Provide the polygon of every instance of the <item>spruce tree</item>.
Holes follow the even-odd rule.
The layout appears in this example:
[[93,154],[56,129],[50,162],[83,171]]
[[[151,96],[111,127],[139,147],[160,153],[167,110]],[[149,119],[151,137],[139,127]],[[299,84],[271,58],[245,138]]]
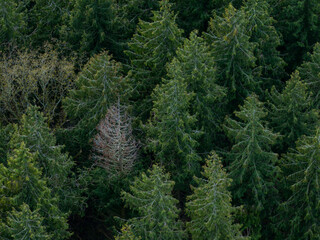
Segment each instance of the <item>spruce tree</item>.
[[222,111],[218,109],[221,104],[219,103],[225,95],[225,89],[217,84],[216,73],[215,59],[209,47],[206,43],[203,38],[197,36],[197,31],[193,31],[190,35],[189,39],[186,39],[181,47],[177,49],[177,55],[167,67],[169,79],[174,79],[171,81],[178,81],[186,83],[188,93],[194,93],[194,97],[191,99],[190,106],[190,111],[192,115],[197,115],[199,128],[203,130],[205,134],[201,140],[201,149],[208,149],[212,148],[212,142],[216,139],[216,135],[222,120]]
[[226,8],[222,17],[216,14],[210,21],[208,31],[206,34],[207,41],[211,44],[213,53],[215,57],[217,66],[217,73],[218,83],[228,89],[228,100],[231,102],[230,107],[233,112],[234,107],[244,100],[251,91],[258,91],[258,84],[255,79],[253,70],[255,66],[256,59],[254,55],[254,51],[256,47],[256,43],[250,42],[250,32],[247,31],[248,21],[246,14],[240,10],[236,10],[231,4]]
[[[229,138],[234,144],[229,155],[230,167],[230,176],[233,180],[232,189],[232,193],[236,204],[243,205],[245,210],[244,217],[244,226],[248,231],[252,232],[252,237],[257,240],[260,236],[260,229],[262,226],[262,222],[270,213],[275,204],[275,198],[274,180],[278,170],[275,165],[277,159],[277,155],[271,151],[271,147],[275,142],[277,135],[268,129],[262,119],[266,118],[267,112],[262,103],[254,95],[248,97],[240,108],[240,110],[235,112],[237,119],[227,118],[225,125],[225,130]],[[268,226],[264,226],[265,231]]]
[[187,84],[179,79],[171,79],[156,88],[154,92],[154,106],[152,112],[152,118],[146,126],[148,141],[148,147],[154,154],[157,162],[173,175],[173,179],[177,184],[176,188],[181,189],[185,188],[186,181],[199,171],[199,162],[201,159],[196,152],[196,148],[198,144],[197,140],[201,133],[196,128],[195,124],[197,120],[195,116],[190,114],[189,112],[191,101],[193,94],[187,92]]
[[[319,167],[320,161],[320,132],[319,128],[313,136],[302,136],[297,143],[296,149],[291,149],[289,153],[285,155],[282,161],[282,168],[285,173],[287,182],[290,186],[291,194],[289,198],[282,205],[282,209],[281,222],[276,225],[285,226],[287,227],[284,229],[278,229],[278,233],[284,233],[283,238],[292,240],[295,239],[307,240],[319,239],[320,229],[319,225],[320,217],[320,204],[320,183],[319,185],[320,173]],[[281,224],[282,221],[285,224]]]
[[69,96],[64,99],[63,105],[68,117],[72,120],[74,127],[67,136],[67,140],[70,144],[69,150],[73,152],[78,152],[82,148],[86,148],[89,140],[95,133],[95,129],[99,122],[105,115],[109,107],[117,101],[119,96],[123,98],[123,87],[125,80],[122,76],[121,64],[113,60],[112,57],[105,52],[91,58],[91,59],[79,75],[75,82],[76,88],[69,92]]
[[73,8],[65,14],[66,22],[62,27],[60,33],[63,39],[69,43],[72,49],[78,53],[82,57],[89,57],[100,52],[102,49],[107,48],[107,50],[114,50],[115,40],[113,34],[113,22],[115,17],[115,13],[113,5],[115,1],[111,0],[75,0]]
[[313,53],[308,55],[308,60],[306,61],[298,68],[302,81],[307,84],[308,89],[312,92],[312,99],[311,104],[314,108],[319,109],[320,107],[320,44],[318,43],[314,45]]
[[160,0],[160,11],[154,11],[150,22],[140,20],[137,27],[137,31],[129,42],[129,49],[126,53],[130,59],[131,65],[131,84],[134,90],[132,94],[132,98],[135,102],[134,107],[134,114],[144,121],[148,119],[152,104],[151,94],[156,85],[161,82],[161,78],[166,75],[166,64],[172,60],[175,55],[176,48],[181,45],[182,39],[182,30],[177,27],[176,20],[176,16],[171,9],[171,3],[167,0]]
[[72,186],[75,179],[72,178],[72,167],[75,165],[71,158],[67,154],[63,152],[63,146],[57,145],[55,137],[46,123],[46,119],[37,107],[32,107],[32,106],[27,109],[26,114],[22,116],[19,126],[15,126],[15,129],[13,133],[9,144],[11,149],[18,148],[21,143],[24,142],[26,146],[30,151],[32,153],[38,153],[37,163],[37,167],[42,169],[42,176],[46,179],[48,187],[50,188],[53,193],[59,195],[60,205],[65,211],[69,211],[79,197],[76,194],[76,189],[71,189],[76,186]]
[[317,125],[319,116],[316,110],[311,110],[312,98],[308,92],[307,85],[301,81],[297,70],[286,83],[285,89],[281,93],[277,91],[275,87],[272,88],[269,98],[269,103],[270,109],[268,117],[271,123],[271,126],[275,132],[279,132],[283,137],[277,141],[276,149],[281,153],[285,153],[289,147],[294,148],[296,140],[303,135],[309,135],[313,133]]
[[[43,225],[46,229],[46,233],[52,236],[53,239],[62,240],[70,236],[70,233],[66,230],[68,229],[67,218],[67,214],[61,212],[58,206],[58,200],[51,192],[42,176],[41,170],[36,167],[37,158],[36,154],[31,154],[23,142],[16,148],[8,158],[7,165],[0,164],[0,211],[3,220],[8,218],[8,222],[4,222],[2,225],[3,228],[0,232],[4,232],[13,224],[9,214],[16,214],[15,209],[19,211],[18,209],[26,204],[32,212],[40,212],[37,217],[39,222],[39,214],[43,219]],[[15,227],[21,229],[18,223]],[[17,229],[12,229],[13,233],[15,233]],[[25,209],[21,209],[21,211],[28,211]]]
[[0,51],[5,50],[8,44],[20,42],[21,38],[23,35],[24,28],[25,24],[24,17],[24,13],[19,10],[18,6],[17,1],[13,0],[7,0],[5,1],[1,1],[0,4]]
[[197,185],[196,187],[192,187],[193,191],[192,195],[188,196],[186,205],[187,213],[191,219],[187,224],[187,229],[192,235],[193,239],[200,239],[204,240],[215,239],[219,240],[226,239],[247,239],[241,235],[240,226],[239,224],[234,224],[234,215],[236,208],[231,205],[231,194],[228,190],[231,184],[231,180],[222,166],[221,158],[214,152],[209,155],[206,161],[206,165],[203,167],[202,178],[195,178]]
[[136,237],[133,233],[131,227],[127,225],[126,225],[122,227],[120,235],[116,236],[115,239],[116,240],[141,240],[141,237]]
[[256,64],[258,68],[259,73],[257,77],[261,83],[260,84],[264,94],[264,90],[269,89],[274,85],[280,86],[280,81],[285,75],[284,66],[286,65],[280,55],[278,49],[281,43],[281,36],[274,27],[275,21],[270,15],[270,6],[267,0],[247,0],[244,4],[243,8],[241,9],[245,14],[248,19],[248,24],[247,29],[251,36],[250,38],[250,42],[258,44],[257,45],[254,51],[254,55],[256,58]]
[[288,63],[288,71],[291,72],[298,66],[299,66],[306,55],[312,48],[315,43],[319,41],[320,33],[320,21],[319,17],[320,11],[320,2],[317,0],[284,0],[282,1],[275,1],[275,12],[274,14],[277,21],[277,28],[283,36],[283,42],[282,47],[286,62]]
[[132,231],[136,236],[140,236],[144,239],[159,239],[163,240],[184,239],[185,235],[184,231],[182,228],[182,223],[178,219],[179,210],[177,208],[178,200],[172,197],[172,191],[175,183],[169,179],[169,174],[166,174],[162,168],[154,165],[150,171],[149,169],[147,174],[143,173],[140,178],[136,178],[132,185],[130,187],[130,193],[126,192],[122,192],[122,196],[126,203],[133,211],[137,211],[139,217],[132,218],[128,220],[128,224],[132,227]]
[[7,221],[8,222],[4,230],[10,237],[7,239],[20,240],[47,240],[52,239],[52,235],[48,234],[46,230],[45,226],[43,226],[43,217],[39,213],[39,209],[32,212],[27,204],[23,203],[20,210],[14,209],[9,215]]

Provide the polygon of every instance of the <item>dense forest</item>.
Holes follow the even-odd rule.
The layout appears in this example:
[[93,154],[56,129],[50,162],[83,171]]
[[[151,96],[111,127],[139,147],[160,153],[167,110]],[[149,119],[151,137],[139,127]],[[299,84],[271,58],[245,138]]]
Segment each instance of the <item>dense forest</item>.
[[319,123],[320,91],[320,0],[21,0],[0,0],[0,240],[199,240],[320,240],[320,127]]

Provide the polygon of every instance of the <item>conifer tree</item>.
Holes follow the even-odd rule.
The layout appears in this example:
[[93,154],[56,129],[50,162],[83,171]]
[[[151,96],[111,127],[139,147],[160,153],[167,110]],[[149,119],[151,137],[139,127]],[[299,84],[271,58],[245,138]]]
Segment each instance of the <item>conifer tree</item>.
[[19,42],[20,39],[23,34],[23,29],[25,25],[24,19],[24,15],[23,13],[19,11],[17,1],[13,0],[7,0],[5,1],[1,1],[0,4],[0,50],[4,50],[9,43]]
[[52,190],[53,193],[59,195],[60,205],[65,211],[69,211],[71,206],[75,204],[76,198],[77,200],[75,189],[72,189],[72,183],[75,179],[71,179],[72,173],[71,169],[74,165],[74,163],[67,153],[63,153],[63,146],[57,145],[55,137],[46,123],[46,118],[39,112],[37,107],[30,106],[27,110],[25,115],[23,115],[19,126],[16,125],[9,144],[11,149],[18,148],[22,141],[30,151],[32,153],[38,153],[37,163],[37,167],[42,169],[42,173],[47,182],[48,187]]
[[99,122],[105,115],[109,107],[116,102],[119,96],[123,97],[123,89],[124,79],[121,72],[121,64],[113,60],[112,57],[105,52],[93,57],[85,67],[76,80],[76,88],[70,91],[68,96],[64,101],[64,108],[66,111],[69,118],[73,120],[74,128],[68,137],[71,141],[74,148],[82,148],[87,146],[89,139],[95,134],[95,128]]
[[320,2],[317,0],[286,0],[282,1],[276,1],[275,14],[275,18],[277,21],[277,28],[281,33],[284,39],[282,46],[285,56],[285,60],[288,64],[289,72],[294,70],[298,66],[299,66],[306,55],[312,48],[315,43],[319,41],[320,33],[320,21],[319,17],[320,11]]
[[[52,195],[51,191],[47,186],[46,181],[41,177],[42,173],[36,166],[36,155],[30,153],[23,142],[22,142],[18,148],[14,150],[8,159],[7,166],[0,164],[0,212],[2,215],[2,219],[8,219],[9,222],[2,224],[7,230],[12,223],[10,217],[10,213],[15,214],[15,209],[19,209],[24,204],[28,205],[31,212],[38,211],[40,216],[43,218],[43,225],[46,229],[46,233],[52,236],[53,239],[62,240],[70,236],[70,233],[66,230],[68,229],[67,218],[67,214],[61,212],[58,206],[58,199]],[[21,228],[19,224],[14,226],[21,229]],[[17,228],[12,231],[16,232]],[[0,229],[0,232],[5,231]],[[26,209],[22,210],[23,211],[27,211]]]
[[183,45],[177,49],[177,55],[168,66],[168,77],[174,81],[180,81],[186,83],[188,93],[194,93],[194,97],[191,99],[190,106],[191,115],[197,115],[199,128],[202,128],[205,133],[201,142],[202,149],[212,148],[212,142],[222,120],[220,112],[218,109],[218,103],[225,95],[225,89],[217,84],[216,73],[215,59],[211,51],[203,39],[203,38],[197,36],[197,31],[193,31],[190,35],[190,38],[185,40]]
[[[278,233],[285,233],[285,236],[281,238],[291,240],[295,239],[308,240],[319,239],[320,229],[319,223],[320,219],[319,206],[320,200],[320,183],[319,185],[320,173],[319,167],[320,161],[320,132],[319,128],[313,136],[304,136],[298,140],[296,149],[291,149],[289,153],[284,156],[283,163],[283,170],[286,174],[286,179],[289,185],[290,185],[291,195],[288,200],[282,204],[282,213],[281,218],[287,228],[283,229],[278,229]],[[277,225],[283,225],[281,224],[277,223]]]
[[244,12],[240,10],[236,10],[231,4],[226,8],[222,17],[216,14],[210,21],[208,32],[206,35],[207,40],[212,46],[212,50],[216,60],[217,66],[217,73],[218,83],[223,86],[227,87],[228,91],[228,99],[232,102],[230,105],[232,111],[237,104],[246,98],[251,91],[258,91],[258,84],[255,79],[253,70],[255,66],[256,59],[254,55],[254,51],[256,47],[256,43],[250,42],[250,34],[247,30],[248,22],[249,20]]
[[135,237],[135,236],[132,231],[131,227],[127,225],[126,225],[122,227],[120,235],[115,237],[115,240],[141,240],[141,237]]
[[311,104],[314,108],[319,109],[320,105],[320,44],[318,43],[314,45],[313,53],[308,56],[309,59],[302,64],[298,69],[300,75],[303,82],[306,83],[308,88],[312,93],[311,100],[312,98]]
[[275,165],[277,159],[277,155],[271,151],[271,145],[275,143],[277,136],[266,127],[262,119],[266,118],[267,112],[260,101],[259,101],[255,95],[248,97],[240,108],[240,110],[235,112],[236,119],[226,118],[225,130],[229,138],[234,144],[229,156],[230,166],[230,176],[233,180],[232,189],[232,193],[236,204],[243,205],[245,210],[244,217],[244,227],[251,232],[254,239],[258,239],[260,234],[261,222],[268,214],[268,212],[274,207],[275,199],[274,179],[278,171]]
[[209,155],[209,156],[203,169],[202,176],[205,178],[195,178],[197,185],[196,187],[192,187],[193,190],[193,194],[189,196],[186,204],[187,212],[191,219],[187,224],[187,228],[192,235],[193,239],[200,239],[204,240],[209,239],[247,239],[242,237],[239,224],[233,224],[233,215],[236,209],[236,208],[231,205],[231,193],[227,190],[231,184],[231,179],[228,178],[226,171],[222,168],[221,158],[214,152]]
[[39,209],[32,212],[27,204],[23,203],[19,211],[15,209],[9,214],[7,221],[7,225],[4,231],[7,231],[8,236],[11,236],[7,239],[19,240],[23,240],[27,239],[34,240],[47,240],[52,239],[52,235],[49,235],[46,231],[45,227],[43,225],[43,217],[39,213]]
[[136,236],[140,236],[144,239],[159,239],[163,240],[184,239],[185,235],[181,222],[177,220],[179,211],[176,206],[179,201],[172,197],[172,191],[175,183],[169,179],[169,174],[166,174],[162,168],[154,165],[150,171],[149,169],[147,174],[143,173],[140,178],[136,178],[132,185],[130,187],[130,193],[126,192],[122,193],[123,198],[128,206],[133,210],[138,212],[138,217],[133,218],[128,220],[128,224],[132,227],[132,231]]
[[176,48],[181,45],[182,39],[182,30],[177,27],[176,20],[176,15],[172,12],[170,0],[160,0],[160,11],[154,11],[150,22],[140,20],[137,27],[137,31],[129,43],[129,50],[126,52],[131,62],[132,85],[135,91],[132,93],[132,97],[135,102],[134,114],[139,116],[144,122],[148,119],[152,104],[151,94],[156,85],[161,82],[161,78],[166,75],[166,64],[172,60],[175,55]]
[[66,24],[62,27],[61,31],[62,38],[70,44],[72,49],[80,54],[80,57],[89,57],[100,52],[103,48],[107,48],[107,50],[111,50],[116,42],[113,35],[113,20],[115,17],[114,6],[113,8],[114,0],[75,0],[74,5],[71,11],[66,13],[65,17]]
[[256,64],[258,68],[259,72],[258,78],[260,79],[262,90],[270,89],[272,85],[280,86],[280,81],[285,75],[284,68],[285,64],[283,60],[280,56],[278,49],[281,43],[281,36],[274,27],[275,21],[270,15],[270,7],[267,0],[247,0],[244,4],[243,8],[241,9],[245,14],[248,19],[248,24],[247,28],[251,36],[249,41],[257,44],[257,45],[254,51],[254,55],[256,58]]
[[299,73],[297,70],[296,72],[292,74],[291,79],[286,82],[286,86],[282,93],[278,92],[275,87],[273,87],[269,96],[270,100],[269,104],[270,106],[269,117],[272,127],[275,132],[279,132],[283,137],[277,141],[276,149],[284,154],[289,147],[293,148],[297,139],[303,135],[311,135],[317,126],[319,116],[317,112],[311,109],[312,99],[308,92],[307,85],[300,80]]
[[155,154],[156,161],[166,168],[166,170],[172,174],[173,178],[177,185],[176,187],[179,189],[186,184],[186,180],[191,178],[196,173],[199,171],[199,161],[201,158],[197,155],[196,150],[198,144],[197,140],[201,133],[196,128],[195,124],[197,120],[195,116],[190,114],[189,112],[191,101],[193,94],[187,92],[187,84],[177,79],[171,79],[156,88],[154,92],[154,107],[152,111],[152,118],[147,125],[147,136],[150,138],[148,144],[149,149]]

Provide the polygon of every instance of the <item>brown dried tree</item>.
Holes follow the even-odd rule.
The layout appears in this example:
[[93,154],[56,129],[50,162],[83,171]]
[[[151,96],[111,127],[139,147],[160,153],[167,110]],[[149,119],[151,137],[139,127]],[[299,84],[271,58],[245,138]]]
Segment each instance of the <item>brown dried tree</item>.
[[120,100],[116,105],[111,106],[108,110],[105,118],[101,120],[97,127],[98,132],[93,141],[93,152],[94,150],[93,158],[96,165],[106,169],[110,176],[128,174],[131,170],[138,154],[139,145],[132,135],[131,119],[128,115],[125,107],[120,104]]

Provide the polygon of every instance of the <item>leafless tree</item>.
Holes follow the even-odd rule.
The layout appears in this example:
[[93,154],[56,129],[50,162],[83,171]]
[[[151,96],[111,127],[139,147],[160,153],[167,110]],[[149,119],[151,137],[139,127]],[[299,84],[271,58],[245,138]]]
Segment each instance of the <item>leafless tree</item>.
[[132,135],[131,119],[128,115],[125,107],[121,105],[119,99],[117,103],[109,108],[105,117],[99,124],[97,128],[98,133],[93,140],[93,157],[95,164],[105,169],[111,176],[125,174],[130,172],[138,155],[139,145]]

